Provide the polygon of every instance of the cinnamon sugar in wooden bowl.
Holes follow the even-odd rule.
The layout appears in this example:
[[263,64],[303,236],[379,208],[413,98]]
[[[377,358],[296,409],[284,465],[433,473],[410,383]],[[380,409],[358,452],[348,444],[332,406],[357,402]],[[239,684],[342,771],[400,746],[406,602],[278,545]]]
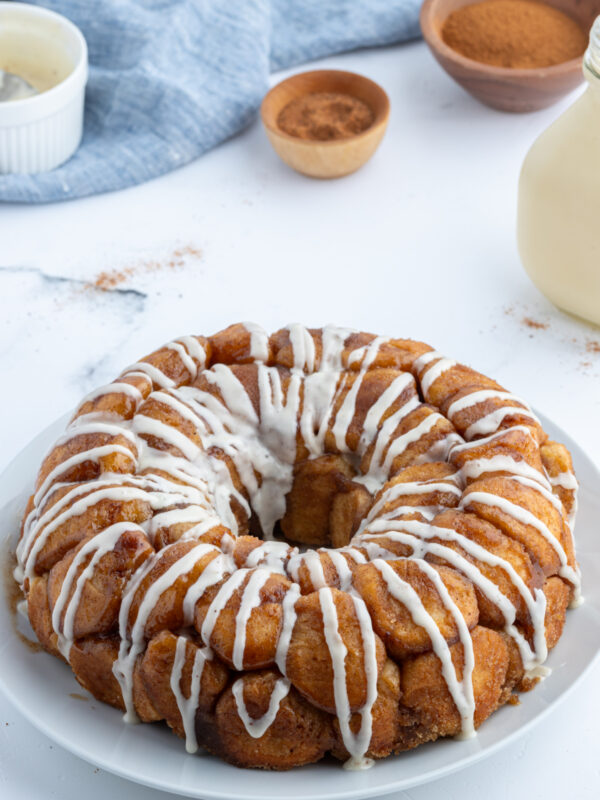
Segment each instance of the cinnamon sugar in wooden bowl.
[[[582,56],[549,66],[529,68],[518,68],[492,65],[468,58],[448,45],[443,38],[443,27],[450,14],[478,0],[424,0],[420,14],[420,24],[424,38],[434,57],[450,77],[480,102],[497,109],[512,112],[527,112],[541,109],[549,106],[574,89],[583,81]],[[600,0],[540,0],[545,4],[565,13],[578,23],[586,35],[600,10]]]
[[357,170],[372,156],[381,141],[387,126],[390,104],[386,93],[377,83],[363,76],[350,72],[334,70],[316,70],[295,75],[281,82],[268,92],[262,102],[261,116],[269,141],[282,160],[297,171],[310,177],[325,178],[341,177]]

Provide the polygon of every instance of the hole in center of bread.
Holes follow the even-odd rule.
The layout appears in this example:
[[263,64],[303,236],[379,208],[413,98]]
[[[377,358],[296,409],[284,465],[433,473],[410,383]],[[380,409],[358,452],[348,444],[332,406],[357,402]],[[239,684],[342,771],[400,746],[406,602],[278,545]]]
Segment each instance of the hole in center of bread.
[[[292,544],[307,547],[330,547],[337,548],[346,546],[357,529],[372,503],[372,496],[363,485],[354,480],[358,473],[348,460],[338,455],[323,455],[316,458],[307,459],[295,465],[292,486],[286,497],[286,512],[275,526],[274,536]],[[250,522],[250,533],[264,538],[257,515],[253,515]]]

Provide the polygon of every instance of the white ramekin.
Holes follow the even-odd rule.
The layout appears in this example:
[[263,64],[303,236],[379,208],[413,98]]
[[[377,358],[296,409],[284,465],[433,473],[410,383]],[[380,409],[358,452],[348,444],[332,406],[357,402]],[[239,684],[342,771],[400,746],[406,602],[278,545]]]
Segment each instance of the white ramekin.
[[65,53],[74,66],[72,72],[58,85],[34,97],[6,102],[0,102],[0,174],[15,173],[35,173],[51,170],[64,162],[73,155],[80,142],[82,134],[84,97],[88,71],[87,64],[87,46],[81,31],[65,17],[41,7],[12,2],[0,2],[0,29],[17,25],[21,31],[31,31],[37,35],[47,37],[64,48]]

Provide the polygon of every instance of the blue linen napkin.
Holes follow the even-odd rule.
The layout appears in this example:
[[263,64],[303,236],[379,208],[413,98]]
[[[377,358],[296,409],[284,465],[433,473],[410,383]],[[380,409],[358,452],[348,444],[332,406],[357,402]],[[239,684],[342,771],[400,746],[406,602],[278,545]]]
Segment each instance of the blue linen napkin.
[[185,164],[244,128],[253,118],[268,87],[269,72],[337,52],[407,40],[419,35],[418,16],[421,0],[99,0],[45,0],[38,4],[62,13],[80,27],[88,43],[90,74],[86,95],[84,136],[79,150],[68,162],[51,172],[34,175],[0,175],[0,201],[39,203],[68,199],[125,188],[149,180]]

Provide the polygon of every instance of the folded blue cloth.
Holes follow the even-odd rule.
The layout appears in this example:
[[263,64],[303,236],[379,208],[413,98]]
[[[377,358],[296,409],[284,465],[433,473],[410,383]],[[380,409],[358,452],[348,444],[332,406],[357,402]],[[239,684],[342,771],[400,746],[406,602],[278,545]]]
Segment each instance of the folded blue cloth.
[[420,0],[99,0],[46,0],[39,4],[64,14],[79,26],[88,42],[90,73],[86,96],[84,137],[80,149],[66,164],[46,174],[0,176],[0,200],[29,203],[56,201],[120,189],[149,180],[183,165],[244,128],[251,121],[268,86],[268,72],[341,51],[401,41],[417,37]]

